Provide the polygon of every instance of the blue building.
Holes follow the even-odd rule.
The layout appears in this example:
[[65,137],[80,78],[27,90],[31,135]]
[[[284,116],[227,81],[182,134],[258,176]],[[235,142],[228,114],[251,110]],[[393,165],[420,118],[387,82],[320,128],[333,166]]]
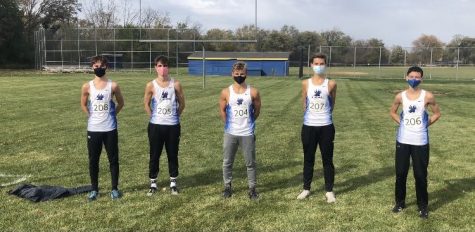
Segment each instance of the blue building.
[[[253,76],[288,76],[289,72],[289,52],[210,52],[205,52],[205,67],[206,75],[214,75],[227,76],[231,74],[232,66],[236,61],[242,61],[246,63],[248,70],[248,75]],[[203,71],[203,51],[198,51],[188,56],[188,71],[189,75],[202,75]]]

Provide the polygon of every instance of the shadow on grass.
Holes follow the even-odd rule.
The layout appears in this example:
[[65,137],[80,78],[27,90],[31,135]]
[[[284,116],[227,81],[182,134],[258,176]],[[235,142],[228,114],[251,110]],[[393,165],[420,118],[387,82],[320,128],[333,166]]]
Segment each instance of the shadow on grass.
[[387,166],[389,167],[378,168],[380,169],[371,170],[368,174],[350,179],[340,183],[336,182],[336,192],[340,194],[346,193],[355,190],[384,180],[395,175],[393,166]]
[[[287,178],[279,178],[274,181],[262,185],[263,189],[263,192],[267,191],[271,191],[275,189],[292,187],[297,188],[302,188],[303,184],[303,175],[302,171],[299,172],[292,175]],[[338,178],[338,174],[348,172],[353,169],[357,167],[356,165],[346,165],[341,167],[336,167],[336,179]],[[323,172],[322,168],[315,168],[314,171],[313,183],[316,179],[323,178]],[[300,162],[295,161],[290,164],[286,164],[284,168],[288,168],[292,167],[299,166],[303,169],[303,161],[298,161]],[[275,169],[271,166],[269,171],[274,171]],[[323,185],[318,189],[324,189]]]
[[443,206],[462,197],[466,194],[475,190],[475,177],[469,177],[469,178],[445,180],[446,186],[443,188],[429,194],[429,198],[430,202],[429,205],[429,209],[434,211]]

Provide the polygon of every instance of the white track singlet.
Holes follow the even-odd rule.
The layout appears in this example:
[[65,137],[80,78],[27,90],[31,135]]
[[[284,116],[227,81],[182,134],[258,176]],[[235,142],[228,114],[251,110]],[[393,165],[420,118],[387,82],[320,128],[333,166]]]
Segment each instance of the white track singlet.
[[113,96],[112,89],[112,82],[110,79],[104,89],[96,89],[92,80],[89,83],[89,95],[88,104],[89,114],[88,125],[87,130],[93,132],[106,132],[111,131],[117,128],[117,122],[116,117],[115,104],[111,97]]
[[232,84],[229,88],[229,101],[226,107],[226,112],[225,133],[237,136],[248,136],[254,134],[255,125],[254,108],[252,103],[251,92],[251,88],[249,84],[244,93],[240,94],[235,93]]
[[324,126],[332,124],[332,104],[331,97],[329,93],[328,86],[329,80],[325,79],[321,85],[314,85],[311,78],[308,79],[308,83],[306,101],[306,108],[305,110],[303,124],[309,126]]
[[400,122],[398,131],[397,136],[397,141],[400,143],[412,145],[425,145],[429,143],[428,132],[428,114],[425,109],[425,100],[426,91],[422,89],[419,97],[415,100],[411,100],[407,98],[406,91],[403,91],[401,95],[402,97],[402,111],[400,115]]
[[152,81],[154,89],[154,94],[151,101],[151,114],[150,123],[162,125],[175,125],[179,124],[179,104],[176,98],[174,83],[174,79],[171,79],[168,86],[164,88],[160,87],[156,80]]

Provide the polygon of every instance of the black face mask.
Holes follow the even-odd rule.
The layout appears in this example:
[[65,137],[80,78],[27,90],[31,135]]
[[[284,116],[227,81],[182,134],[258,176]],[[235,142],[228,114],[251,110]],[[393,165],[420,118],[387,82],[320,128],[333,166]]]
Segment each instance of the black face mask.
[[246,77],[247,76],[235,76],[233,77],[236,83],[237,82],[239,84],[243,83],[245,81]]
[[94,71],[95,75],[99,77],[103,77],[104,76],[106,72],[106,68],[98,67],[100,68],[95,68]]

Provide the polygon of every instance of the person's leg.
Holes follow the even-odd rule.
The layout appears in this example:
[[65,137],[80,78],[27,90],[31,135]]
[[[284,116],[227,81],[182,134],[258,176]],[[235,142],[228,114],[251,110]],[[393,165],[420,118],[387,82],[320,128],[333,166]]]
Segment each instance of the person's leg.
[[408,171],[410,164],[410,145],[400,143],[396,141],[395,164],[396,177],[395,188],[395,196],[396,206],[401,206],[401,208],[405,208],[406,187],[406,183]]
[[92,190],[97,192],[99,190],[98,187],[98,182],[99,164],[99,160],[102,149],[102,143],[103,145],[102,137],[102,133],[100,132],[92,132],[88,131],[87,134],[87,143],[89,162],[89,171],[92,188]]
[[224,134],[223,149],[223,178],[225,186],[227,186],[231,184],[232,180],[232,169],[239,143],[238,141],[238,137],[226,133]]
[[412,154],[413,169],[414,173],[416,190],[417,204],[420,210],[427,210],[428,202],[427,180],[428,170],[427,172],[429,161],[429,144],[422,146],[412,146],[413,151]]
[[167,126],[167,130],[165,144],[165,148],[167,153],[168,165],[170,181],[170,188],[173,194],[178,194],[178,190],[176,180],[179,174],[179,166],[178,157],[179,145],[181,130],[180,124],[177,125]]
[[310,190],[313,177],[314,166],[315,160],[315,154],[317,147],[318,140],[317,135],[317,129],[318,128],[304,125],[303,124],[301,132],[301,137],[303,148],[304,155],[303,176],[303,186],[304,190]]
[[324,172],[325,190],[327,192],[331,192],[333,191],[335,171],[334,170],[333,157],[334,145],[335,129],[333,124],[321,127],[321,131],[320,136],[319,145],[321,153],[323,168]]
[[256,165],[255,144],[255,135],[250,135],[252,136],[244,136],[240,137],[241,148],[243,152],[244,157],[247,170],[248,185],[249,189],[255,188],[256,186]]
[[165,147],[167,154],[169,172],[169,176],[174,178],[178,177],[179,173],[178,167],[179,169],[178,157],[179,145],[181,129],[179,123],[178,125],[168,126],[167,127],[167,132],[165,142]]
[[160,128],[160,125],[149,123],[148,128],[148,134],[150,150],[149,172],[149,178],[154,181],[157,177],[159,172],[159,162],[164,143],[164,141],[163,137],[161,133],[162,128]]
[[117,129],[114,130],[109,132],[105,132],[104,135],[104,144],[108,157],[111,175],[111,178],[112,190],[118,190],[119,174],[119,159],[118,138],[118,133]]

